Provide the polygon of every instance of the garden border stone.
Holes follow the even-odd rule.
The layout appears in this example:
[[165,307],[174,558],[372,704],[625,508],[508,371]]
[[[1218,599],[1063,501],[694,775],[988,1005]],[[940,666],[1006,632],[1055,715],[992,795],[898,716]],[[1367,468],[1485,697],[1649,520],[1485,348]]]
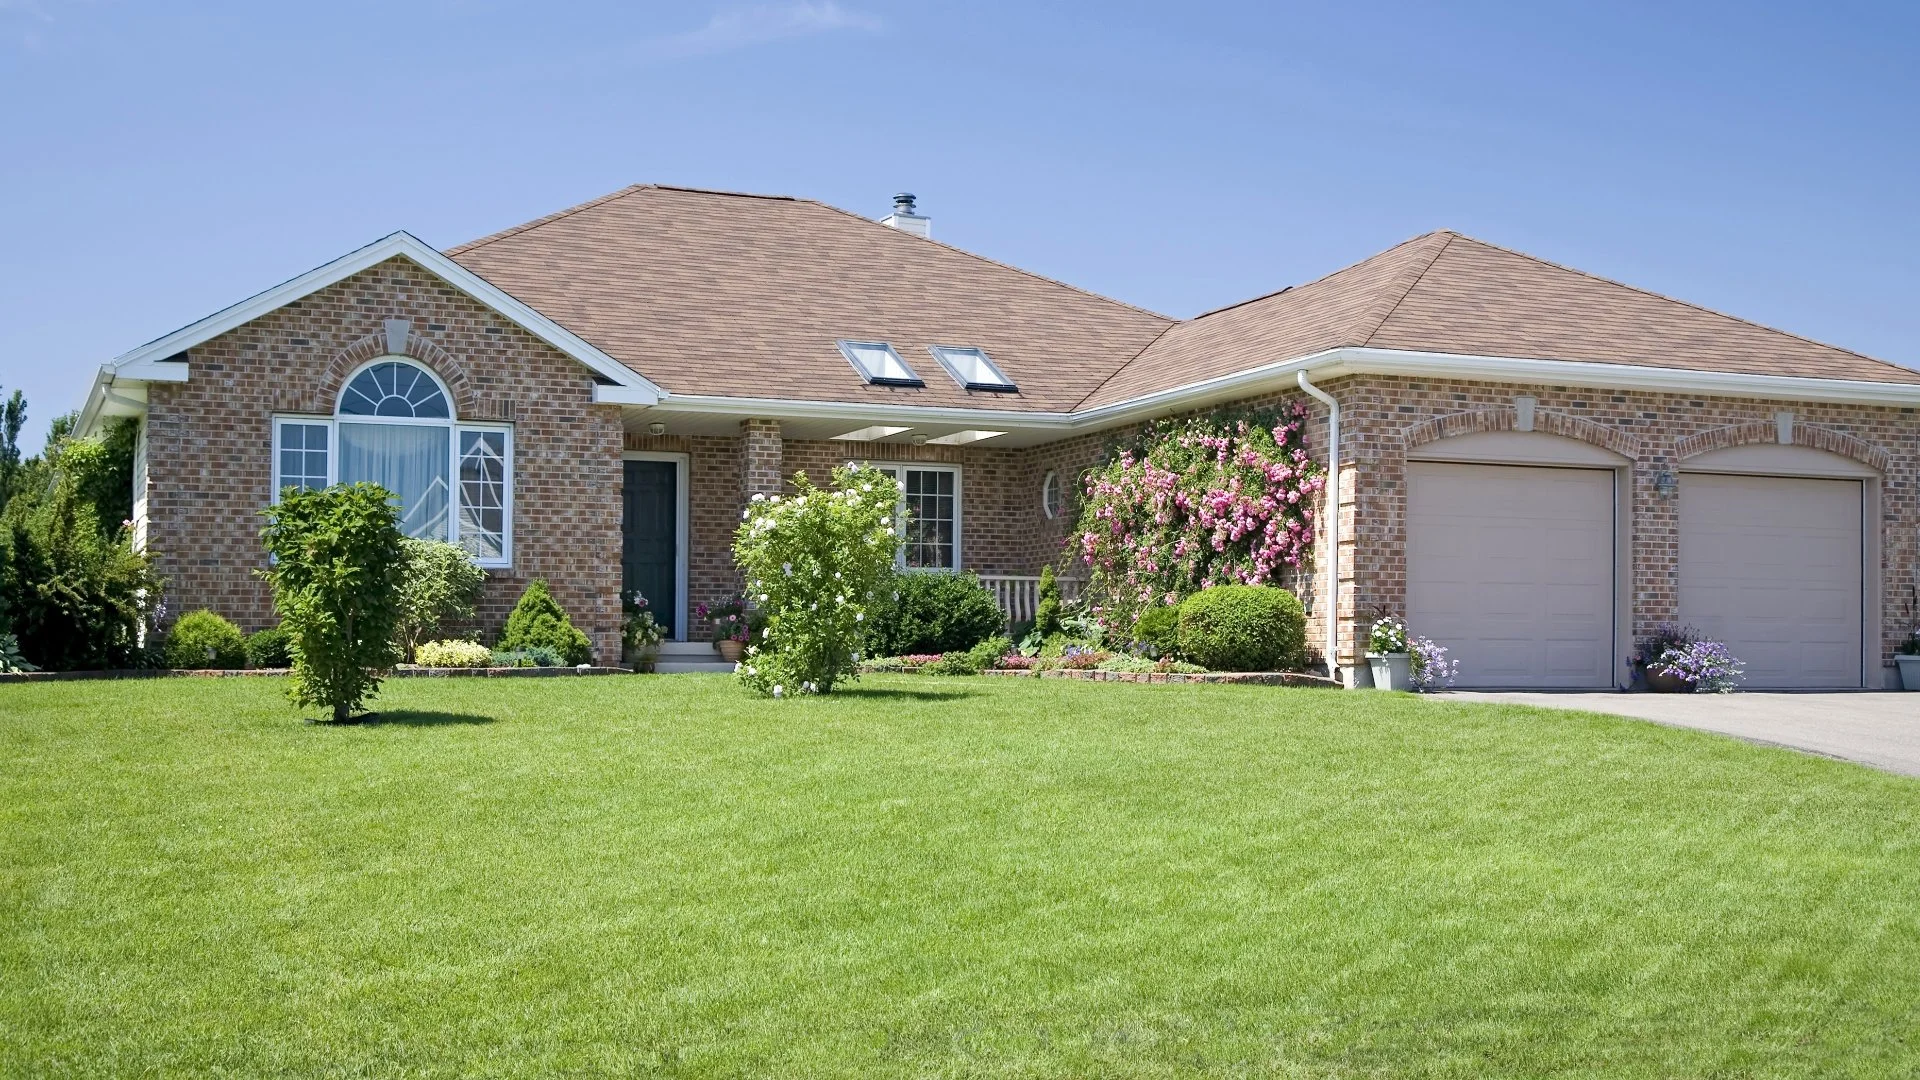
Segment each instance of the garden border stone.
[[1340,689],[1340,683],[1327,677],[1297,672],[1215,672],[1193,673],[1171,672],[1122,672],[1091,669],[1051,669],[1042,671],[1007,669],[990,669],[980,673],[986,675],[1016,677],[1062,678],[1082,680],[1145,683],[1210,683],[1287,686]]

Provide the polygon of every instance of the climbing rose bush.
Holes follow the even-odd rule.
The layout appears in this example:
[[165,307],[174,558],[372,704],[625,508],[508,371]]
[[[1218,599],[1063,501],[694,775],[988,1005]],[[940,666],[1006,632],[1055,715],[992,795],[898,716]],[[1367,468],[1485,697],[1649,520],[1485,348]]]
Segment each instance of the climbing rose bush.
[[1300,567],[1310,554],[1315,534],[1312,500],[1326,485],[1322,467],[1309,458],[1303,441],[1307,406],[1297,402],[1276,417],[1160,421],[1149,428],[1138,449],[1125,451],[1085,478],[1085,494],[1073,543],[1090,572],[1085,597],[1109,632],[1129,630],[1141,611],[1158,604],[1173,604],[1202,589],[1221,584],[1274,585],[1287,569]]
[[794,474],[794,495],[753,495],[734,541],[734,556],[747,581],[747,597],[765,624],[751,636],[736,676],[749,687],[774,697],[830,692],[839,680],[855,676],[869,607],[893,569],[899,484],[891,474],[850,463],[834,471],[831,491],[815,487],[802,472]]

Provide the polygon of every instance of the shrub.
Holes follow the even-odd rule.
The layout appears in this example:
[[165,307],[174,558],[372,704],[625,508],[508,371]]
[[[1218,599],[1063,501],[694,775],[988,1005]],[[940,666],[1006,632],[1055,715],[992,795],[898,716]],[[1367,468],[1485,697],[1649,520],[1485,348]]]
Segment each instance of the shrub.
[[1131,626],[1134,614],[1150,603],[1174,603],[1178,597],[1221,584],[1271,584],[1307,562],[1315,536],[1314,503],[1324,487],[1323,470],[1309,458],[1305,445],[1306,405],[1298,401],[1280,411],[1162,420],[1148,426],[1136,444],[1087,475],[1072,543],[1091,574],[1082,595],[1111,631]]
[[255,632],[246,639],[245,649],[248,665],[257,668],[286,668],[292,665],[292,637],[283,625]]
[[585,633],[573,626],[565,612],[552,596],[544,579],[535,579],[527,587],[508,618],[497,647],[506,651],[527,650],[542,647],[552,651],[566,665],[590,663],[592,658],[591,644]]
[[996,636],[983,641],[964,651],[944,654],[940,659],[928,665],[923,669],[926,673],[944,675],[977,675],[996,664],[1012,647],[1011,640],[1003,636]]
[[400,595],[401,611],[396,637],[403,657],[412,660],[420,642],[439,632],[444,624],[472,618],[485,583],[485,573],[463,547],[442,541],[409,538],[404,540],[406,571]]
[[400,612],[400,592],[406,564],[393,496],[378,484],[358,483],[314,491],[289,491],[262,513],[269,519],[262,537],[272,560],[262,575],[272,587],[275,605],[293,642],[291,698],[300,705],[328,707],[335,722],[346,722],[378,689],[381,674],[395,662],[393,643]]
[[1052,565],[1043,566],[1039,577],[1035,615],[1032,628],[1043,639],[1061,632],[1061,619],[1063,607],[1061,592]]
[[1155,605],[1145,609],[1133,626],[1132,641],[1147,656],[1155,659],[1175,657],[1179,651],[1179,607],[1170,605]]
[[795,473],[793,497],[754,495],[735,537],[734,555],[748,582],[748,594],[765,623],[753,635],[737,675],[746,685],[765,693],[829,693],[839,679],[855,674],[869,620],[869,608],[888,581],[896,544],[895,512],[899,489],[894,476],[850,463],[834,470],[832,491],[818,489],[801,473]]
[[554,667],[563,666],[563,657],[551,648],[544,646],[534,646],[524,649],[496,649],[490,654],[488,662],[490,666],[515,668],[526,667]]
[[1212,670],[1231,671],[1293,670],[1305,665],[1305,616],[1302,606],[1292,593],[1268,586],[1240,585],[1205,589],[1184,600],[1179,609],[1179,652],[1188,660]]
[[416,647],[416,663],[428,667],[461,668],[477,668],[490,666],[493,653],[486,647],[470,641],[458,640],[446,640],[422,643]]
[[1425,637],[1412,637],[1409,642],[1411,657],[1410,665],[1411,683],[1415,691],[1429,691],[1452,687],[1457,677],[1458,663],[1448,658],[1448,649]]
[[63,440],[49,453],[47,462],[33,462],[0,516],[0,624],[15,634],[26,661],[51,670],[99,669],[132,666],[140,660],[139,634],[146,612],[158,601],[162,587],[145,555],[132,550],[129,534],[115,517],[108,526],[86,492],[94,488],[109,450],[94,441]]
[[39,670],[36,666],[26,660],[19,650],[17,638],[12,633],[0,633],[0,673],[30,672]]
[[201,609],[185,614],[167,634],[162,650],[167,667],[179,669],[227,669],[244,667],[246,663],[245,636],[233,623],[211,610]]
[[877,655],[965,651],[1003,631],[1006,621],[993,597],[972,574],[921,571],[896,573],[880,588],[866,635],[867,651]]

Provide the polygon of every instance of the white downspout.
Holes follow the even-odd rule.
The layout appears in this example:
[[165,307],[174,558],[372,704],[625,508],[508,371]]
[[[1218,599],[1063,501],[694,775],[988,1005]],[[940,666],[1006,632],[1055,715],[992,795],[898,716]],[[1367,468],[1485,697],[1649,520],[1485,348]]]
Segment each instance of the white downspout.
[[1326,466],[1327,481],[1323,504],[1327,541],[1327,579],[1323,606],[1326,638],[1325,654],[1330,679],[1341,680],[1338,662],[1338,625],[1337,621],[1340,566],[1340,483],[1339,460],[1340,432],[1340,407],[1336,399],[1311,383],[1305,370],[1296,373],[1299,388],[1329,408],[1329,443]]

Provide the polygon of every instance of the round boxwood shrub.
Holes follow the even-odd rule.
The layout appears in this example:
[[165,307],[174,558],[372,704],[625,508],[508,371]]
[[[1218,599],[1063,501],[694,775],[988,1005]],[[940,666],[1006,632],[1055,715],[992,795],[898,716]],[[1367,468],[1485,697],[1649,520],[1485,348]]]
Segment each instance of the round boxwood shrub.
[[201,609],[186,614],[174,625],[165,642],[164,655],[168,667],[179,669],[243,668],[246,664],[245,637],[236,625],[211,610]]
[[865,639],[867,656],[886,656],[964,652],[1006,630],[1006,619],[992,596],[973,574],[927,571],[898,572],[882,584],[872,608]]
[[286,668],[292,666],[291,635],[284,627],[276,626],[254,633],[246,638],[245,652],[248,665],[257,668]]
[[1179,607],[1178,637],[1180,653],[1187,659],[1212,670],[1233,671],[1295,670],[1305,665],[1305,616],[1301,604],[1291,592],[1268,586],[1228,585],[1203,590],[1187,598]]

